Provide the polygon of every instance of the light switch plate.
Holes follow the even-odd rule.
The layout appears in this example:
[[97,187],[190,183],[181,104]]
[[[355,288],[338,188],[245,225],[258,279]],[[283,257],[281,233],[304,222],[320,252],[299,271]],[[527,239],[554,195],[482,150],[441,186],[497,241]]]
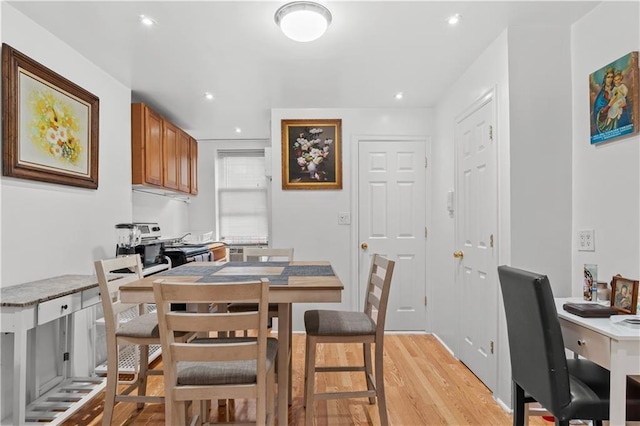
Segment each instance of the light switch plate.
[[592,229],[588,229],[586,230],[580,230],[578,233],[578,251],[595,251],[595,247],[594,230]]
[[350,213],[348,212],[339,212],[338,220],[338,224],[342,225],[346,225],[350,224]]

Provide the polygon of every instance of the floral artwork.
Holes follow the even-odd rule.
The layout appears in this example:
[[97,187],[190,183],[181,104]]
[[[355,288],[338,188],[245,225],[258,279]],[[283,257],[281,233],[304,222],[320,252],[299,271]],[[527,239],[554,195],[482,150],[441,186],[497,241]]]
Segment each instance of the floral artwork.
[[31,142],[43,153],[67,165],[77,165],[80,161],[80,157],[83,152],[82,141],[78,136],[81,132],[80,124],[70,103],[49,89],[40,91],[34,90],[27,94],[28,109],[31,118],[27,125]]
[[640,103],[639,96],[640,89],[639,76],[638,51],[628,54],[589,75],[591,128],[591,145],[628,135],[637,133],[640,128]]
[[99,98],[4,43],[2,49],[3,75],[2,87],[3,103],[3,175],[18,178],[97,189],[98,183],[98,144]]
[[341,120],[282,120],[283,189],[342,189],[340,140]]

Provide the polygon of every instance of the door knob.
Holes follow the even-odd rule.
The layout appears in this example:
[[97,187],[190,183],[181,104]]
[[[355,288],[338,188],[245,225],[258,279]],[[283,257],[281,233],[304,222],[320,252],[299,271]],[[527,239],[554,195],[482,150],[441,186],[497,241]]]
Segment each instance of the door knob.
[[464,257],[464,253],[461,251],[456,251],[453,253],[453,257],[457,259],[462,259]]
[[368,248],[368,244],[366,243],[362,243],[361,245],[361,249],[366,250]]

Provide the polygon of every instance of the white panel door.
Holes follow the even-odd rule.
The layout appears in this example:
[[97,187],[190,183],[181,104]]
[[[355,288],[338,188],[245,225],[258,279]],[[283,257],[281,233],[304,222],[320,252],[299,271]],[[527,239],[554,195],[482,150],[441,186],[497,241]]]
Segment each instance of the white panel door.
[[497,382],[495,344],[497,336],[497,250],[495,246],[497,223],[497,203],[496,146],[494,132],[494,110],[493,93],[471,108],[469,113],[456,122],[456,196],[457,206],[456,221],[455,286],[460,304],[454,308],[460,313],[460,353],[455,355],[490,389],[494,391]]
[[426,315],[425,298],[426,293],[425,276],[425,219],[426,189],[425,157],[426,141],[415,140],[361,140],[358,145],[359,171],[358,194],[358,229],[360,249],[359,253],[359,299],[362,307],[372,255],[378,253],[396,262],[391,288],[386,321],[386,330],[425,330]]

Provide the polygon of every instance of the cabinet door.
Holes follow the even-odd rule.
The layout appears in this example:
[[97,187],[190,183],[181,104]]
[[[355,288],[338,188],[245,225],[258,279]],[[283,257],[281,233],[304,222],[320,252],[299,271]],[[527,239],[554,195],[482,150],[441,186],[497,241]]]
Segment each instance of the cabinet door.
[[178,178],[178,189],[183,192],[190,193],[190,160],[189,156],[190,150],[190,136],[182,131],[178,131]]
[[190,142],[190,190],[191,194],[196,195],[198,194],[198,178],[197,174],[198,168],[198,148],[197,141],[191,137]]
[[178,189],[178,172],[179,162],[177,146],[179,129],[171,123],[165,120],[163,123],[163,153],[164,157],[163,172],[163,186],[172,189]]
[[162,186],[163,170],[162,129],[162,118],[144,104],[141,103],[131,104],[132,129],[132,184],[147,184],[157,186]]
[[145,182],[156,185],[162,185],[162,164],[163,160],[162,145],[162,118],[150,109],[145,108],[145,119],[146,123],[144,152],[145,160]]

